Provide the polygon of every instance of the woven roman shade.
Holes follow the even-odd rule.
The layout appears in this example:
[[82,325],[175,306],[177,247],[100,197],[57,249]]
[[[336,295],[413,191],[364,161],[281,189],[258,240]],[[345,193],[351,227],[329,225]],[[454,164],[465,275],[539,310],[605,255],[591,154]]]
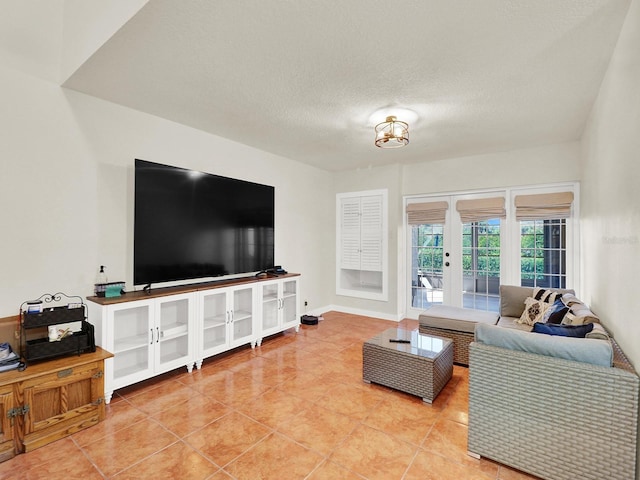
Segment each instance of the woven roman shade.
[[519,195],[515,197],[516,216],[516,220],[520,221],[527,220],[552,219],[560,219],[569,218],[571,213],[571,207],[574,197],[573,192],[558,192],[556,193],[525,195]]
[[456,203],[456,208],[459,213],[463,223],[475,222],[485,220],[496,218],[506,218],[505,201],[503,197],[493,197],[491,198],[485,198],[465,200],[458,200]]
[[409,204],[406,209],[409,225],[431,224],[445,224],[446,212],[448,208],[448,202],[442,201],[438,201],[436,202],[430,202]]

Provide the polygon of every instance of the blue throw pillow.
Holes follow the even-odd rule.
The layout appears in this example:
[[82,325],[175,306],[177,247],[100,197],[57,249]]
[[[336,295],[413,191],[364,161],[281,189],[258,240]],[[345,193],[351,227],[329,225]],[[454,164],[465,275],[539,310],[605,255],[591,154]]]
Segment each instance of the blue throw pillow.
[[565,305],[561,299],[557,299],[545,312],[542,318],[542,323],[555,324],[560,324],[569,310],[569,307]]
[[532,330],[534,333],[538,333],[561,336],[583,338],[594,329],[592,323],[581,325],[559,325],[547,323],[535,323]]

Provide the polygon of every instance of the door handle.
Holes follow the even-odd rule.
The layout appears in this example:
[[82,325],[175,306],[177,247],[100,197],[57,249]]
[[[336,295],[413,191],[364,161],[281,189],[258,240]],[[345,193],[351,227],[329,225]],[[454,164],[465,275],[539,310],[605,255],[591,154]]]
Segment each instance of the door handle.
[[445,262],[445,266],[448,267],[450,266],[450,262]]

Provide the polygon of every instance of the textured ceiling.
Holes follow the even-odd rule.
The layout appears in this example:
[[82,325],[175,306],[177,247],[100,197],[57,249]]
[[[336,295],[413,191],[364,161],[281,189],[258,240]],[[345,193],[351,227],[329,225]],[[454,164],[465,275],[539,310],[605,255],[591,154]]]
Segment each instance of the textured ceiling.
[[[484,0],[478,3],[465,0],[397,0],[393,2],[373,0],[326,1],[308,0],[151,0],[64,83],[67,87],[331,171],[394,163],[410,163],[578,140],[605,73],[629,5],[627,0]],[[416,116],[410,122],[410,144],[403,149],[381,150],[373,146],[373,125],[385,118],[382,109],[407,108]]]

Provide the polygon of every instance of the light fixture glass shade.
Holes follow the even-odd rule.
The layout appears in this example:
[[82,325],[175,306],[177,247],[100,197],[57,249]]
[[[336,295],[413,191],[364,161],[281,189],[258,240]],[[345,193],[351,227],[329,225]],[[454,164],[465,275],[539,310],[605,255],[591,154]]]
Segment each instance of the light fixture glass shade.
[[407,145],[409,141],[408,124],[397,120],[395,116],[388,116],[385,121],[376,125],[375,130],[376,134],[375,145],[381,148],[398,148]]

